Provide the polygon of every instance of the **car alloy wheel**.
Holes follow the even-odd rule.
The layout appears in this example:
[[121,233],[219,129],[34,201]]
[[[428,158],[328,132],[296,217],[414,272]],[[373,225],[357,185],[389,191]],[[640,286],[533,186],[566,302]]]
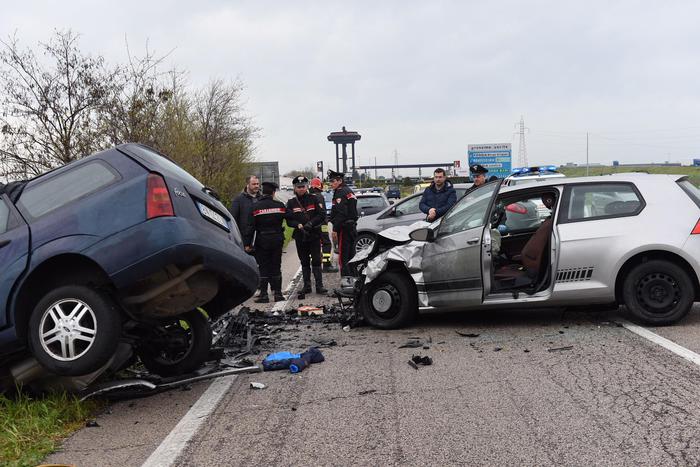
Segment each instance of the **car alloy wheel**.
[[94,343],[97,332],[97,320],[94,312],[91,307],[81,300],[71,298],[67,298],[52,304],[43,314],[40,321],[40,343],[45,352],[55,360],[69,362],[80,358],[88,352]]
[[370,235],[362,234],[357,237],[355,244],[355,249],[357,254],[365,248],[371,248],[375,242],[374,238]]

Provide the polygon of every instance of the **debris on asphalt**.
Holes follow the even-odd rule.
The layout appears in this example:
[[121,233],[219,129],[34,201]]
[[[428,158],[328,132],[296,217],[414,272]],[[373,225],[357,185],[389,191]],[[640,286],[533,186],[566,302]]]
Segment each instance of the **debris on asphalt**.
[[315,346],[321,348],[328,347],[334,347],[338,345],[336,341],[333,339],[326,340],[314,339],[313,342],[318,345]]
[[500,347],[495,347],[494,350],[494,352],[498,352],[502,350],[502,348]]
[[397,348],[417,348],[422,347],[426,349],[430,349],[429,344],[433,343],[432,342],[432,338],[430,336],[427,341],[423,341],[420,337],[410,337],[405,343]]
[[358,395],[364,395],[371,394],[377,392],[377,390],[375,389],[370,389],[372,390],[367,390],[359,392]]
[[410,359],[407,363],[416,370],[418,370],[418,365],[414,362],[411,360]]
[[411,359],[415,364],[427,366],[432,365],[433,361],[431,357],[418,355],[413,355]]
[[265,384],[257,382],[250,382],[250,388],[253,389],[265,389],[267,386]]
[[466,333],[459,331],[455,331],[457,334],[463,337],[475,338],[480,336],[480,334],[474,333]]
[[566,346],[555,348],[551,348],[547,349],[549,353],[550,352],[573,350],[573,345],[569,345],[571,346]]
[[96,427],[100,427],[96,420],[92,419],[86,422],[85,426],[89,428]]
[[324,312],[323,308],[311,306],[301,306],[297,308],[298,314],[300,316],[320,316],[324,314]]

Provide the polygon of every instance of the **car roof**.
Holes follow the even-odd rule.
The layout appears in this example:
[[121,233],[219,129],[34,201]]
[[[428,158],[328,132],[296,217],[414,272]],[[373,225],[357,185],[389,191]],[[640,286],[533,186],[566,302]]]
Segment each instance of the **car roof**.
[[384,195],[383,193],[373,192],[360,192],[356,193],[357,198],[358,197],[384,197]]
[[557,186],[573,184],[592,183],[629,182],[633,183],[638,186],[649,184],[654,184],[663,183],[667,181],[674,182],[688,176],[686,175],[658,174],[652,174],[632,172],[620,173],[594,176],[580,177],[545,177],[548,179],[534,184],[528,184],[508,186],[501,186],[499,193],[504,193],[514,191],[532,189],[537,189],[549,186]]

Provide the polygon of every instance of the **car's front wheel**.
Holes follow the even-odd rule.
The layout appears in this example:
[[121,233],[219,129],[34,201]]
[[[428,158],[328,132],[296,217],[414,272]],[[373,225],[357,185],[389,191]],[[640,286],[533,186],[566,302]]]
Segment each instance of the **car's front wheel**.
[[141,342],[137,352],[146,369],[161,376],[174,376],[192,372],[201,366],[208,358],[212,340],[212,332],[210,322],[204,314],[197,310],[193,310],[163,322],[159,326],[152,330],[150,335]]
[[623,298],[628,309],[635,317],[647,324],[654,325],[667,325],[675,323],[686,315],[690,310],[694,301],[694,288],[692,280],[684,269],[673,263],[662,260],[650,260],[634,267],[626,276],[623,285]]
[[396,329],[410,324],[416,317],[418,313],[417,304],[417,293],[410,277],[403,273],[395,271],[387,271],[368,285],[361,298],[362,309],[365,320],[371,325],[383,329]]
[[370,248],[374,243],[376,239],[374,235],[369,233],[361,233],[356,237],[355,244],[355,252],[358,253],[365,248]]
[[114,302],[106,293],[81,285],[70,285],[56,288],[44,296],[35,307],[30,318],[28,338],[30,349],[38,361],[51,372],[63,376],[75,376],[88,374],[105,365],[115,353],[121,333],[121,318],[119,310]]

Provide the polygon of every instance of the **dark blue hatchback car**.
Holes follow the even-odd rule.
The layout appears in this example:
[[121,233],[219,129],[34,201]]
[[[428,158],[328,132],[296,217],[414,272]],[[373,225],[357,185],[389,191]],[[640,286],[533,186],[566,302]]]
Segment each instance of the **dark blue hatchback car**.
[[162,154],[139,144],[126,144],[93,155],[47,173],[27,182],[0,190],[0,366],[7,367],[33,357],[51,374],[74,376],[99,372],[110,365],[124,347],[132,349],[149,369],[164,376],[192,371],[205,360],[212,340],[209,322],[252,296],[259,282],[255,260],[244,252],[238,228],[216,194]]

